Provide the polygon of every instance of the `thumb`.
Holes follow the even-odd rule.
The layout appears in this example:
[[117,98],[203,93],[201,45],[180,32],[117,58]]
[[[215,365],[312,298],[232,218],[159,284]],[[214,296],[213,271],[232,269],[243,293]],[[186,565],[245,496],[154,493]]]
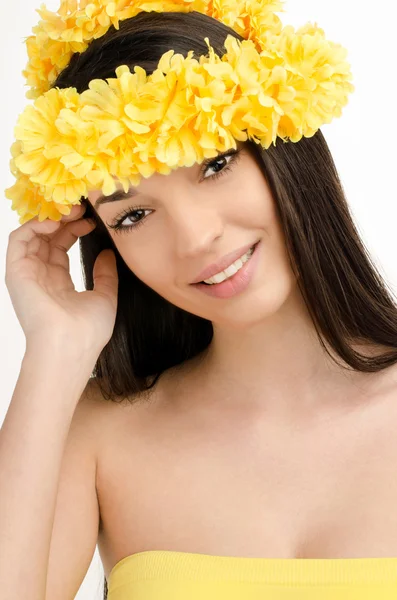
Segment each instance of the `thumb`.
[[94,265],[93,271],[94,291],[106,296],[113,301],[117,299],[118,287],[118,276],[116,258],[113,250],[109,249],[105,249],[99,253]]

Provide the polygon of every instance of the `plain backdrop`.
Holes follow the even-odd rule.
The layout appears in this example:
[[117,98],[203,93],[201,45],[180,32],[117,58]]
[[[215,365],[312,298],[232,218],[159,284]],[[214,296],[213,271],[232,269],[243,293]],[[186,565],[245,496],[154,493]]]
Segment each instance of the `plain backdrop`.
[[[356,89],[343,113],[342,117],[323,127],[322,131],[331,149],[358,228],[388,284],[396,291],[397,283],[396,186],[397,158],[396,148],[397,124],[395,119],[397,102],[395,24],[395,0],[383,0],[379,15],[375,10],[375,5],[367,0],[334,0],[328,3],[315,0],[290,0],[285,4],[286,12],[280,16],[284,24],[291,24],[297,27],[309,21],[318,23],[325,31],[328,38],[348,48]],[[5,198],[3,190],[15,182],[9,170],[10,148],[13,141],[13,130],[18,116],[30,101],[25,98],[24,78],[21,73],[26,64],[27,56],[23,38],[30,34],[39,17],[35,10],[40,4],[39,0],[2,0],[0,8],[0,21],[3,25],[0,40],[1,69],[0,166],[2,186],[0,208],[0,302],[1,312],[0,343],[0,368],[1,382],[0,405],[0,423],[2,423],[12,396],[25,348],[25,338],[13,309],[4,280],[6,251],[9,233],[19,226],[17,213],[11,210],[11,201]],[[101,600],[103,571],[98,551],[96,549],[91,565],[76,597],[79,600]],[[77,243],[70,251],[72,277],[78,291],[83,289]],[[58,9],[58,1],[49,0],[45,5],[52,10]]]

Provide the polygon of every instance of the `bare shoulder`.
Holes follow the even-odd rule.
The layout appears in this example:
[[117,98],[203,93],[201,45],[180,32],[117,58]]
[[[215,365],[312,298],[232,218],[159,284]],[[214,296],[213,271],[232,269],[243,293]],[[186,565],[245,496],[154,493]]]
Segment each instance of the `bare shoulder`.
[[87,383],[81,395],[75,409],[69,430],[68,443],[75,448],[76,443],[82,452],[87,453],[87,456],[95,456],[97,459],[98,441],[98,436],[101,430],[101,414],[105,407],[105,401],[100,393],[98,384],[92,377]]
[[[134,396],[124,395],[117,396],[113,399],[107,398],[103,391],[98,379],[99,378],[91,377],[87,383],[86,387],[79,401],[87,405],[93,404],[99,407],[104,407],[117,405],[126,406],[134,404],[139,404],[140,399],[144,400],[148,397],[152,398],[156,396],[157,392],[157,386],[153,389],[153,393],[145,392],[138,393]],[[165,373],[161,375],[163,380]]]
[[105,410],[107,404],[106,400],[102,394],[100,387],[96,379],[93,377],[89,379],[76,407],[76,411],[75,415],[78,420],[84,420],[94,425],[98,417],[100,412]]
[[83,438],[85,446],[90,446],[97,457],[99,451],[105,424],[110,420],[115,412],[116,403],[109,400],[103,395],[101,388],[96,378],[92,377],[88,381],[81,395],[76,407],[73,417],[71,425],[72,434],[74,438]]
[[97,379],[92,377],[88,382],[76,409],[76,418],[79,422],[84,423],[85,428],[91,431],[95,437],[98,453],[103,445],[107,446],[107,444],[113,436],[118,427],[118,424],[124,423],[126,419],[131,420],[135,420],[133,415],[142,412],[143,406],[155,403],[158,396],[157,388],[151,393],[142,392],[133,396],[122,396],[110,397],[106,395]]
[[99,429],[103,423],[104,419],[109,417],[117,403],[107,398],[103,393],[100,385],[95,377],[91,377],[88,381],[86,386],[80,398],[76,408],[76,419],[81,422],[84,421],[86,426],[95,429],[98,434]]

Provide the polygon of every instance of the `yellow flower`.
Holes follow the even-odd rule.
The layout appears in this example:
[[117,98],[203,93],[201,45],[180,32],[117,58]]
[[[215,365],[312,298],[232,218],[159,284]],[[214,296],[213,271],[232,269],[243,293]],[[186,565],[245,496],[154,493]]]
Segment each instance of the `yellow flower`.
[[[61,205],[78,204],[87,191],[83,175],[92,168],[93,160],[89,157],[79,155],[79,149],[87,151],[87,147],[92,149],[97,141],[94,137],[89,137],[95,127],[91,123],[87,125],[90,130],[84,129],[84,124],[72,120],[68,131],[68,117],[79,104],[80,98],[74,87],[63,90],[51,90],[41,97],[37,99],[34,106],[28,106],[20,117],[15,128],[15,134],[19,144],[13,147],[13,160],[12,169],[14,173],[19,174],[22,184],[9,190],[7,197],[11,198],[18,207],[19,214],[32,214],[32,202],[34,197],[41,204],[38,208],[42,219],[44,214],[58,215],[69,213],[59,209]],[[17,192],[21,193],[21,185],[25,193],[18,196]]]
[[268,44],[271,51],[276,53],[288,72],[288,83],[295,91],[295,95],[285,105],[288,118],[282,122],[287,126],[290,139],[295,143],[303,137],[312,137],[323,124],[331,122],[333,118],[341,116],[341,109],[348,103],[348,95],[355,90],[351,82],[352,77],[350,66],[346,60],[347,51],[339,44],[326,40],[324,31],[316,25],[308,24],[295,31],[292,26],[285,27],[280,35],[269,38]]
[[208,55],[195,60],[193,50],[185,57],[170,50],[162,56],[155,71],[149,77],[141,67],[136,67],[132,73],[125,64],[117,68],[115,78],[91,80],[89,89],[80,94],[73,88],[48,90],[28,106],[19,118],[15,131],[17,141],[12,148],[11,170],[18,181],[6,193],[23,222],[35,216],[57,220],[92,189],[101,188],[105,196],[115,191],[118,179],[126,191],[129,184],[138,185],[141,177],[149,177],[154,173],[169,174],[173,169],[198,163],[236,145],[236,140],[245,141],[250,139],[267,149],[278,137],[296,142],[304,136],[310,137],[325,123],[340,115],[349,94],[353,89],[349,64],[345,60],[346,52],[341,46],[327,41],[322,30],[315,25],[308,25],[296,31],[288,26],[279,34],[269,34],[267,49],[259,52],[253,40],[238,41],[234,36],[228,36],[225,43],[226,52],[221,58],[216,54],[207,37]]
[[11,171],[16,176],[16,181],[14,185],[6,190],[5,194],[8,199],[12,200],[11,209],[17,211],[20,217],[19,222],[22,224],[36,217],[41,221],[48,219],[56,221],[60,220],[63,215],[69,215],[73,205],[61,205],[51,200],[49,201],[45,200],[41,188],[32,182],[28,176],[20,172],[15,163],[15,159],[22,154],[22,146],[21,142],[15,142],[10,149],[13,157],[10,162]]
[[57,12],[50,11],[43,5],[37,11],[42,19],[33,29],[33,35],[27,38],[26,42],[29,61],[23,73],[30,88],[26,93],[27,98],[34,99],[48,91],[62,70],[67,67],[73,54],[84,52],[92,40],[103,36],[112,25],[118,30],[120,21],[133,17],[142,11],[171,12],[186,12],[197,11],[224,22],[245,38],[254,40],[259,49],[264,46],[266,37],[269,32],[280,33],[282,25],[280,19],[273,13],[282,11],[283,0],[101,0],[61,0],[61,4]]

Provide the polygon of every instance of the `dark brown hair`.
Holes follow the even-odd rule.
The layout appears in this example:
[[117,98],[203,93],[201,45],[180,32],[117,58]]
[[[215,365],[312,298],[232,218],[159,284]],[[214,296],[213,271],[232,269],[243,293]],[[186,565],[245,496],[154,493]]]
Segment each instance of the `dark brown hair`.
[[[304,138],[298,143],[284,142],[280,139],[266,151],[252,141],[248,142],[269,185],[277,207],[293,271],[322,345],[328,352],[324,340],[351,369],[366,372],[377,372],[397,362],[397,307],[392,295],[375,266],[354,224],[334,162],[322,133],[318,131],[312,138]],[[94,373],[105,397],[115,401],[121,396],[132,402],[141,398],[143,393],[151,390],[164,371],[197,355],[207,348],[212,339],[213,331],[211,322],[183,310],[171,304],[138,279],[125,264],[102,221],[88,202],[86,216],[93,216],[98,224],[95,230],[79,240],[86,289],[93,289],[93,265],[100,251],[111,247],[116,255],[119,278],[119,296],[117,316],[113,336],[98,358]],[[241,40],[239,35],[218,21],[199,13],[143,13],[121,22],[119,31],[112,28],[102,37],[92,42],[84,53],[74,55],[68,67],[59,76],[53,87],[76,87],[80,93],[87,89],[91,79],[115,77],[115,70],[119,65],[142,66],[149,75],[155,69],[162,54],[171,49],[186,56],[191,49],[197,57],[207,53],[206,36],[219,56],[225,54],[224,41],[229,33]],[[357,351],[352,345],[357,342],[379,350],[377,354],[368,356]],[[105,599],[107,595],[107,583],[105,578]]]

